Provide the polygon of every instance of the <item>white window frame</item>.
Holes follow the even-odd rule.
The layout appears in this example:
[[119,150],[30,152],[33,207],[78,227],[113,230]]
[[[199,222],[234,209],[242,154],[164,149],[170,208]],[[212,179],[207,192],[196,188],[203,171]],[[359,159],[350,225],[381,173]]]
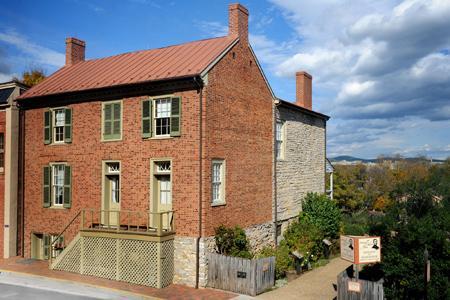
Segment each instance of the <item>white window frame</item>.
[[[104,176],[117,176],[118,179],[117,184],[118,185],[114,184],[115,188],[113,188],[113,184],[111,184],[109,192],[110,192],[111,201],[116,204],[121,204],[121,162],[119,161],[105,161],[105,172]],[[112,166],[116,166],[116,164],[118,168],[112,168]],[[102,190],[104,190],[104,184],[103,182],[103,186]]]
[[[211,205],[214,206],[227,204],[225,200],[226,198],[225,190],[226,191],[225,187],[226,181],[226,164],[224,159],[213,159],[211,165]],[[218,179],[214,178],[216,177],[214,173],[215,171],[215,165],[219,165],[220,167],[219,173],[219,177]],[[218,190],[217,190],[219,194],[218,197],[215,194],[215,186],[219,186]]]
[[[152,107],[153,109],[152,114],[154,137],[170,137],[171,129],[171,123],[170,125],[171,119],[171,104],[172,100],[170,96],[161,96],[163,97],[154,98],[152,99],[153,103]],[[158,102],[163,100],[167,101],[169,109],[168,110],[168,117],[161,117],[157,117],[157,106]],[[164,119],[162,118],[167,118],[168,120],[168,133],[164,134],[157,134],[157,120],[160,119]]]
[[[286,142],[285,135],[286,137],[285,130],[285,121],[283,120],[277,120],[275,126],[275,155],[277,160],[283,160],[285,157],[285,146]],[[280,129],[277,127],[280,126]]]
[[[65,168],[66,164],[64,163],[54,163],[50,165],[51,169],[51,206],[54,207],[63,207],[64,203],[64,185],[65,177],[64,179],[65,173]],[[63,184],[58,187],[62,187],[62,200],[61,204],[57,204],[56,201],[56,193],[55,195],[57,184],[56,186],[55,179],[55,173],[56,175],[55,169],[60,166],[62,166],[62,173],[63,171],[62,179],[62,183]]]
[[[65,107],[61,107],[59,108],[55,108],[51,110],[51,114],[52,120],[51,119],[52,125],[52,143],[57,144],[61,144],[65,142],[64,140],[65,130],[65,119],[66,109]],[[63,125],[61,126],[56,126],[56,121],[57,123],[56,116],[56,115],[58,111],[62,111],[62,113],[64,117]],[[57,128],[62,128],[62,140],[58,141],[56,139],[56,132]]]

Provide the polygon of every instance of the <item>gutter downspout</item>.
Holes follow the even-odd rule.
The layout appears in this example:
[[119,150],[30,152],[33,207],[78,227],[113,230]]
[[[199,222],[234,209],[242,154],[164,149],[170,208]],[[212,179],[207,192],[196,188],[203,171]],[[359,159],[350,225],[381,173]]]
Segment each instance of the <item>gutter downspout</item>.
[[275,248],[279,247],[278,246],[277,235],[278,220],[277,211],[278,207],[277,202],[277,166],[276,143],[276,132],[277,112],[277,108],[280,104],[279,100],[275,99],[273,103],[274,103],[273,108],[273,151],[272,150],[273,156],[273,176],[274,188],[273,186],[274,192],[274,213],[273,211],[274,219],[273,221],[274,225],[274,238]]
[[24,140],[25,142],[25,111],[18,104],[19,114],[19,130],[18,161],[18,179],[19,185],[17,191],[18,195],[18,201],[17,214],[21,216],[19,221],[21,225],[20,231],[17,231],[17,238],[20,239],[21,246],[20,253],[17,253],[18,256],[24,257],[24,243],[25,245],[24,236],[25,232],[24,225],[25,212],[24,193],[24,173],[25,145]]
[[195,284],[195,288],[198,289],[199,287],[199,280],[200,258],[200,240],[202,236],[202,188],[203,190],[202,181],[203,168],[202,164],[203,144],[202,138],[203,140],[203,114],[202,116],[203,108],[203,86],[202,82],[199,82],[197,77],[194,77],[194,82],[198,85],[199,89],[199,192],[198,213],[199,211],[198,220],[199,220],[198,227],[199,230],[197,239],[196,240],[196,269]]

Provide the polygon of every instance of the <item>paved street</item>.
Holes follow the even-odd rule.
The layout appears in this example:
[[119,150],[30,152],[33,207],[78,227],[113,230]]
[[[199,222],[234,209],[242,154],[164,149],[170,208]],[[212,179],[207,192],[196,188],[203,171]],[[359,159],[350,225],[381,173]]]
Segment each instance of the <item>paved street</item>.
[[7,272],[0,272],[0,299],[16,299],[24,300],[28,299],[37,300],[41,300],[62,299],[67,300],[90,299],[113,299],[117,300],[128,299],[155,299],[157,298],[145,297],[130,293],[105,288],[97,287],[79,283],[37,276],[31,276],[17,273]]
[[61,293],[58,292],[26,287],[6,284],[0,284],[0,299],[21,300],[27,299],[40,300],[44,300],[63,299],[67,300],[90,299],[99,299],[83,296],[73,295]]

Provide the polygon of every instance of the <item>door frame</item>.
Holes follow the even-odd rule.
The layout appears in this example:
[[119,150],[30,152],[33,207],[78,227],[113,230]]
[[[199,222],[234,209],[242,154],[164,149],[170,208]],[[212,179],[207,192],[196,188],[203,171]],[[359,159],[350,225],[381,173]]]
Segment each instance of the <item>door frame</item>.
[[150,192],[149,199],[149,204],[150,212],[158,212],[158,204],[156,200],[158,199],[158,195],[157,194],[158,190],[156,186],[156,179],[155,175],[159,175],[155,172],[155,167],[157,162],[169,161],[170,163],[171,168],[170,173],[166,173],[166,174],[161,173],[161,175],[170,175],[171,188],[170,193],[171,191],[172,211],[173,209],[173,163],[172,158],[167,157],[164,157],[160,158],[155,158],[150,160],[150,177],[149,188]]
[[[106,170],[108,162],[109,163],[119,163],[120,172],[119,173],[119,204],[118,202],[119,208],[119,212],[121,208],[122,198],[121,194],[122,180],[122,164],[121,160],[102,160],[102,164],[101,166],[102,170],[102,174],[101,195],[101,211],[106,210],[105,207],[105,186],[106,182],[105,180],[107,175]],[[99,219],[100,224],[105,223],[102,221],[106,219],[106,215],[102,211],[100,214],[100,221]],[[110,223],[109,221],[108,219],[108,223]],[[108,210],[110,210],[109,207]],[[108,218],[109,220],[109,215]],[[120,219],[119,222],[120,224]]]

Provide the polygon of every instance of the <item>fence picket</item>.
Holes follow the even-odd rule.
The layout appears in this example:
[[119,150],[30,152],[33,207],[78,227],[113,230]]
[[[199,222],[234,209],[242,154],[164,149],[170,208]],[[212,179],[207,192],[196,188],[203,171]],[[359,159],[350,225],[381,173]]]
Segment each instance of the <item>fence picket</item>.
[[207,286],[214,288],[221,289],[254,296],[263,292],[274,285],[275,279],[275,257],[256,259],[246,259],[221,255],[214,253],[208,253],[208,277]]

